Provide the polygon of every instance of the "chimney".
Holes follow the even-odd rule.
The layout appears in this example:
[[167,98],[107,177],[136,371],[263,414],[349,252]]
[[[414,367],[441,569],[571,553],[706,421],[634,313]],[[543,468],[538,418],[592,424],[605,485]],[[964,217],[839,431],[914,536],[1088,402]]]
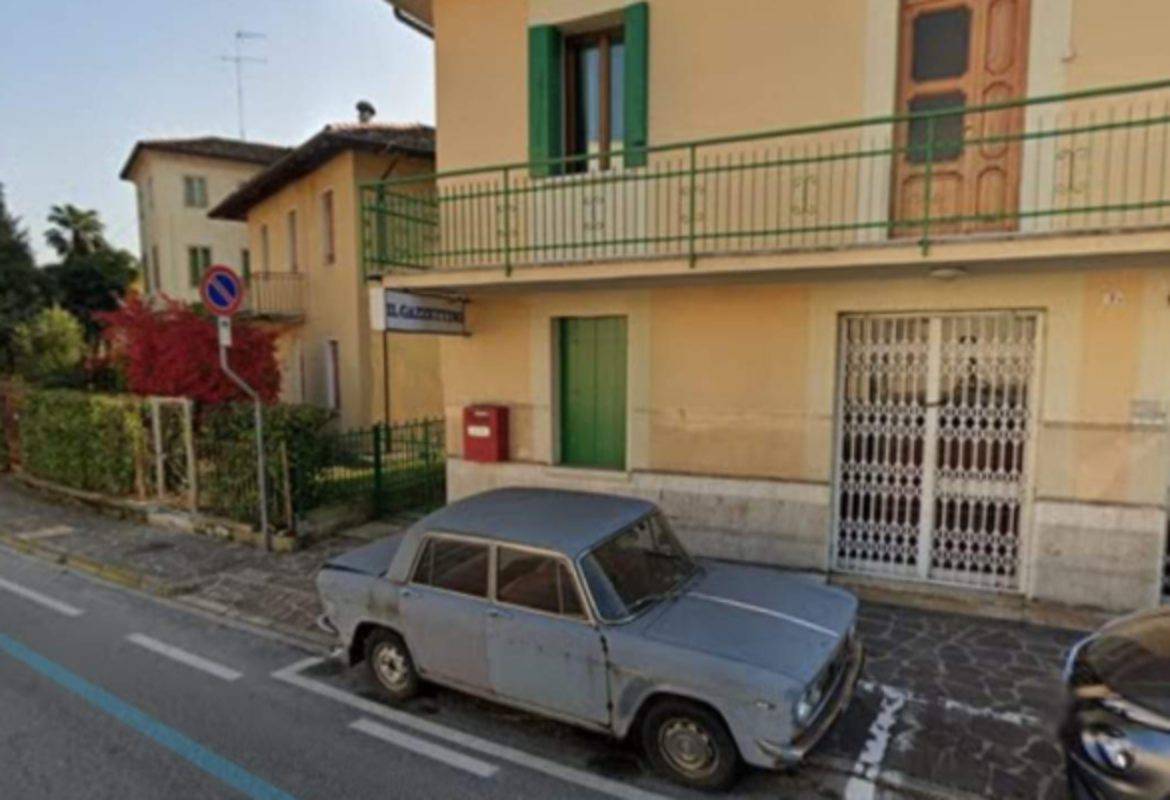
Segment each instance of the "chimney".
[[369,102],[365,100],[360,100],[356,105],[358,121],[363,124],[369,123],[374,118],[376,111],[373,105]]

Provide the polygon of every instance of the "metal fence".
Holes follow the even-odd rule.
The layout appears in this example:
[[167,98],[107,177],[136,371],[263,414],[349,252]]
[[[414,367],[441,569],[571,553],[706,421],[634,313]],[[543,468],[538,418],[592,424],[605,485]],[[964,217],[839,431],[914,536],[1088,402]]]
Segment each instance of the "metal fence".
[[[934,240],[984,233],[1041,234],[1159,226],[1166,223],[1170,184],[1170,80],[966,107],[954,104],[912,113],[658,146],[603,156],[598,154],[397,178],[361,186],[363,259],[367,274],[426,269],[512,268],[585,261],[669,257],[696,259],[704,256],[859,246],[898,240],[917,242],[925,251]],[[628,156],[638,167],[622,166]]]
[[389,425],[379,424],[370,428],[324,434],[310,463],[303,457],[293,456],[293,492],[298,516],[316,507],[354,501],[369,501],[376,516],[406,510],[428,510],[442,504],[445,499],[445,422],[440,419],[425,419]]

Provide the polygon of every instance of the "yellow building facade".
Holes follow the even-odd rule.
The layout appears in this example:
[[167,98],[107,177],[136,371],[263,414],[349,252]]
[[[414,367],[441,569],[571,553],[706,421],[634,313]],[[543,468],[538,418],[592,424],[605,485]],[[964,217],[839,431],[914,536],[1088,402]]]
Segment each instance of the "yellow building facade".
[[370,329],[368,289],[361,266],[361,232],[357,203],[359,183],[393,176],[427,173],[433,170],[433,132],[424,126],[367,124],[331,125],[237,190],[212,211],[213,218],[245,220],[252,259],[248,276],[247,315],[278,332],[277,345],[282,378],[281,401],[322,406],[334,410],[343,429],[440,415],[442,406],[439,378],[439,343],[429,338],[388,335]]
[[[436,35],[438,166],[425,236],[403,236],[365,262],[386,287],[466,296],[470,336],[440,342],[452,498],[501,484],[575,487],[649,497],[663,506],[686,541],[699,553],[798,567],[896,586],[947,587],[1114,610],[1148,607],[1170,598],[1167,526],[1170,305],[1170,53],[1154,38],[1170,19],[1165,3],[1139,0],[1119,8],[1102,0],[829,0],[819,3],[562,0],[404,0],[396,5]],[[508,462],[480,464],[462,458],[462,408],[478,402],[508,406],[511,432]],[[410,225],[406,208],[366,205],[362,217]],[[381,191],[409,195],[423,184],[391,181]]]

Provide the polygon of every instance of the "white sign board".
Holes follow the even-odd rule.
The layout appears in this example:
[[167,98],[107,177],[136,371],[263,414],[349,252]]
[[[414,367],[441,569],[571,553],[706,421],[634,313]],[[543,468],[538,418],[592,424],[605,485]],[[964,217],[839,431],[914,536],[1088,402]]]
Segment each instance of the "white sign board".
[[378,331],[388,331],[453,335],[466,335],[466,302],[458,299],[390,290],[372,286],[370,290],[370,312],[372,329]]

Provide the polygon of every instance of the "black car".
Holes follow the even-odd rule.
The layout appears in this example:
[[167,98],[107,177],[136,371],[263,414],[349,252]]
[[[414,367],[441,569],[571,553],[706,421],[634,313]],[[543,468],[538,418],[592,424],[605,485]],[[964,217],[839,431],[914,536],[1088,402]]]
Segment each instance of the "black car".
[[1076,645],[1070,653],[1064,673],[1071,700],[1062,730],[1070,792],[1075,799],[1146,798],[1153,800],[1170,800],[1170,608],[1125,617],[1110,623]]

